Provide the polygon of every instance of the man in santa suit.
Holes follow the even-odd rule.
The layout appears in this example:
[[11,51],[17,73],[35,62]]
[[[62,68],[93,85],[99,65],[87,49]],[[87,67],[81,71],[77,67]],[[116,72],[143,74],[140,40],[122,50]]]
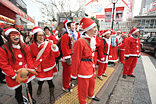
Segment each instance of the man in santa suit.
[[103,80],[102,76],[107,77],[106,73],[105,75],[108,62],[110,56],[111,58],[111,40],[110,36],[111,32],[109,30],[105,30],[102,34],[102,38],[100,47],[98,49],[99,56],[98,57],[98,62],[99,66],[98,71],[98,78],[101,80]]
[[112,56],[109,60],[109,62],[113,63],[113,65],[115,61],[116,63],[118,60],[118,48],[117,50],[118,43],[118,39],[116,35],[116,32],[114,31],[112,31],[111,40],[111,44]]
[[118,39],[118,43],[119,45],[122,41],[123,40],[121,36],[122,35],[120,30],[118,30],[116,36]]
[[79,23],[75,22],[73,22],[74,26],[74,34],[75,34],[77,39],[81,38],[80,37],[79,28]]
[[138,37],[139,35],[139,29],[133,28],[130,33],[131,33],[131,36],[126,39],[125,49],[125,53],[124,55],[126,59],[125,62],[123,72],[123,78],[127,79],[126,78],[127,75],[131,77],[135,77],[135,75],[133,75],[133,71],[137,63],[137,59],[141,56],[140,51],[140,41]]
[[[50,30],[49,27],[46,26],[44,29],[45,35],[45,40],[46,40],[53,43],[53,44],[57,44],[57,40],[55,36],[54,35],[53,36],[51,32],[50,34]],[[56,66],[55,66],[53,70],[53,74],[56,75],[57,75],[57,71],[58,73]]]
[[55,36],[51,33],[50,32],[49,26],[48,28],[47,25],[44,29],[44,31],[46,35],[45,36],[45,40],[50,41],[55,44],[57,44],[57,40]]
[[73,48],[72,65],[71,76],[74,80],[75,79],[77,78],[78,88],[78,95],[79,103],[82,104],[86,104],[86,100],[87,96],[90,98],[91,98],[96,101],[97,101],[101,100],[95,96],[94,93],[95,81],[94,76],[95,66],[93,60],[92,60],[94,56],[94,52],[96,47],[96,41],[94,37],[92,36],[96,35],[97,31],[97,27],[95,22],[89,18],[82,18],[82,20],[80,22],[81,25],[83,22],[83,34],[82,34],[80,39],[77,40],[74,44]]
[[74,30],[74,26],[73,22],[69,21],[71,20],[66,20],[63,22],[64,32],[64,33],[62,37],[61,38],[60,44],[62,52],[62,56],[61,58],[63,69],[63,75],[62,79],[63,85],[62,89],[67,92],[72,92],[72,89],[70,88],[71,87],[69,86],[73,84],[70,84],[71,76],[71,63],[72,59],[71,61],[72,51],[72,42],[73,44],[75,40],[77,40],[75,36],[74,38],[71,36],[74,36],[73,32]]
[[119,52],[120,50],[119,55],[119,59],[121,63],[125,64],[124,57],[125,59],[124,55],[125,51],[125,47],[126,39],[127,39],[126,32],[122,32],[122,35],[121,36],[123,39],[122,43],[119,45],[118,46]]

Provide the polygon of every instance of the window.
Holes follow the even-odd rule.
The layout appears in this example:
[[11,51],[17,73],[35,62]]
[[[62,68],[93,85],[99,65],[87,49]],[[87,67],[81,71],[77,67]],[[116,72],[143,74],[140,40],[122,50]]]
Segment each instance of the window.
[[154,37],[151,37],[146,41],[151,42],[152,41]]
[[141,27],[145,27],[145,19],[143,19],[141,25]]
[[146,20],[145,24],[145,28],[148,28],[150,24],[149,25],[150,21],[151,20]]
[[153,28],[154,20],[155,19],[151,19],[150,24],[150,28]]
[[156,28],[156,18],[154,21],[154,28]]
[[151,41],[155,41],[156,43],[156,37]]

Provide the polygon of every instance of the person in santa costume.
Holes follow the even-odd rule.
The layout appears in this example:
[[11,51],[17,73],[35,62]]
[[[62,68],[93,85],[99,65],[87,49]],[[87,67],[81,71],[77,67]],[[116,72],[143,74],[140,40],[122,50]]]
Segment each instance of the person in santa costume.
[[98,78],[101,80],[103,80],[102,76],[107,77],[106,73],[105,75],[106,71],[106,70],[109,58],[111,57],[111,38],[110,37],[111,31],[107,30],[104,30],[104,32],[102,34],[101,44],[99,48],[98,49],[99,56],[98,54],[98,60],[97,60],[99,65],[98,72]]
[[[31,80],[32,80],[36,77],[32,74],[29,74],[28,77],[28,79],[25,79],[21,78],[20,74],[22,70],[17,73],[18,70],[22,68],[26,68],[30,71],[37,75],[37,74],[34,69],[34,63],[33,63],[29,48],[27,45],[22,42],[21,43],[20,36],[20,32],[14,28],[8,28],[10,29],[6,29],[5,34],[6,35],[8,39],[7,43],[3,45],[0,49],[0,57],[1,55],[0,62],[0,66],[2,70],[5,75],[7,86],[10,90],[15,90],[15,97],[18,103],[19,104],[24,104],[22,92],[22,82],[28,84],[28,88],[31,96],[32,97],[32,89]],[[33,104],[34,104],[37,102],[32,98],[32,100]]]
[[[45,35],[45,40],[46,40],[53,43],[53,44],[57,44],[57,40],[55,36],[51,33],[50,32],[49,26],[48,28],[47,25],[44,29]],[[56,75],[57,75],[57,70],[56,65],[53,69],[53,74]]]
[[64,30],[63,30],[64,32],[62,36],[60,41],[60,45],[62,53],[61,62],[62,60],[63,71],[62,76],[63,74],[62,79],[63,85],[62,89],[67,92],[72,92],[72,89],[70,88],[72,84],[70,83],[71,77],[71,65],[72,61],[71,63],[72,59],[71,61],[72,51],[72,45],[77,39],[75,36],[74,38],[72,37],[76,34],[73,34],[74,29],[74,25],[73,22],[72,22],[69,20],[65,20],[63,23]]
[[116,35],[116,32],[114,31],[112,31],[111,40],[111,44],[112,56],[109,60],[109,62],[113,63],[111,64],[116,64],[113,62],[117,62],[118,60],[118,47],[117,49],[118,43],[118,39]]
[[95,67],[93,59],[94,55],[94,53],[96,46],[96,41],[94,37],[92,36],[96,35],[97,31],[97,27],[95,22],[89,18],[82,18],[82,21],[81,19],[80,24],[83,24],[83,34],[82,34],[80,39],[77,40],[74,44],[73,48],[72,65],[71,76],[74,80],[75,79],[77,78],[78,88],[78,95],[79,103],[82,104],[86,104],[86,100],[87,96],[90,98],[91,98],[96,101],[97,101],[101,100],[95,96],[94,93],[95,82],[94,75]]
[[47,25],[44,29],[44,31],[46,35],[45,36],[45,40],[50,41],[55,44],[57,44],[57,40],[55,36],[51,33],[50,32],[49,26],[48,28]]
[[135,28],[133,28],[130,33],[131,33],[131,36],[126,39],[125,49],[125,53],[124,55],[126,59],[125,62],[123,72],[123,78],[125,78],[126,80],[127,75],[131,77],[135,77],[135,75],[133,75],[133,71],[137,63],[137,59],[141,56],[140,51],[140,41],[138,37],[139,35],[139,29]]
[[59,56],[60,54],[59,50],[57,46],[58,45],[56,45],[51,42],[46,41],[45,38],[45,34],[43,30],[39,27],[34,27],[32,30],[32,31],[34,35],[34,44],[33,42],[30,46],[31,53],[34,63],[35,68],[38,73],[38,76],[37,74],[36,78],[38,81],[38,86],[39,84],[37,91],[37,95],[40,95],[42,90],[42,88],[44,81],[47,81],[49,86],[50,98],[50,104],[53,104],[55,102],[54,93],[54,85],[52,80],[53,78],[53,74],[54,70],[53,70],[56,65],[55,60],[55,58]]
[[127,39],[126,32],[122,32],[122,35],[121,36],[123,39],[122,43],[119,45],[118,44],[119,54],[119,59],[121,63],[125,64],[124,57],[125,59],[124,55],[125,51],[125,47],[126,39]]
[[79,23],[75,22],[73,22],[74,26],[74,33],[77,39],[81,38],[80,37],[79,28]]
[[123,40],[121,36],[122,34],[120,33],[123,33],[119,30],[118,29],[116,36],[118,39],[118,44],[122,43],[122,39]]
[[53,30],[54,35],[58,41],[59,38],[58,35],[58,30]]

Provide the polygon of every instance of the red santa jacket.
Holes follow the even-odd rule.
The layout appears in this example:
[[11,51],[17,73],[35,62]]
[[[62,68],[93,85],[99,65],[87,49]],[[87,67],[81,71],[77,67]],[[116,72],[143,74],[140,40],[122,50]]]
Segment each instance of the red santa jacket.
[[[79,39],[74,43],[73,50],[72,63],[71,70],[72,68],[71,73],[71,77],[74,78],[80,77],[81,78],[91,78],[93,76],[94,72],[94,66],[93,61],[81,61],[81,59],[93,59],[94,54],[91,49],[89,45],[82,39],[81,38]],[[85,38],[90,44],[90,39],[92,38]]]
[[126,40],[128,38],[124,38],[122,42],[119,46],[119,50],[125,51],[125,48]]
[[81,33],[77,32],[78,36],[77,35],[77,39],[79,39],[81,35],[79,34]]
[[31,54],[33,59],[35,68],[37,68],[40,63],[41,63],[42,69],[45,73],[46,72],[52,69],[56,66],[55,59],[56,58],[60,55],[60,53],[58,49],[58,47],[56,47],[55,51],[52,47],[52,43],[50,42],[48,42],[47,46],[43,53],[37,61],[36,59],[37,55],[40,50],[44,47],[46,41],[44,42],[38,46],[39,45],[35,42],[30,45]]
[[132,36],[130,37],[128,37],[126,41],[125,48],[125,52],[124,56],[126,57],[133,56],[137,56],[135,57],[140,56],[140,42],[139,38],[135,38]]
[[[101,41],[101,44],[99,48],[98,49],[99,57],[98,55],[98,60],[97,61],[101,63],[109,63],[108,62],[109,56],[110,58],[112,54],[111,51],[111,39],[108,39],[103,37]],[[106,60],[103,62],[102,61],[102,60]],[[104,42],[105,40],[105,44]],[[103,42],[103,40],[104,40],[104,41]]]
[[49,40],[47,41],[52,40],[53,42],[53,44],[57,44],[57,40],[55,36],[50,33],[50,34],[45,36],[45,40]]
[[72,52],[72,42],[70,38],[66,32],[64,35],[63,33],[63,36],[61,38],[61,42],[60,42],[62,53],[62,61],[66,61],[64,60],[67,59],[71,58]]
[[[6,51],[4,49],[0,48],[0,57],[1,55],[0,62],[0,66],[2,70],[5,75],[7,85],[9,89],[13,90],[19,87],[22,84],[18,84],[15,80],[16,75],[17,75],[14,70],[16,70],[16,71],[21,68],[28,68],[30,70],[34,71],[34,63],[33,63],[29,48],[25,43],[24,46],[23,46],[26,53],[26,60],[20,49],[20,46],[16,45],[12,45],[14,53],[16,60],[15,64],[14,62],[13,64],[12,55],[6,45],[7,44],[3,45],[6,48],[7,52],[6,54]],[[27,83],[33,79],[35,78],[35,76],[31,74],[29,74],[29,78],[27,82]],[[26,66],[28,67],[25,67]]]

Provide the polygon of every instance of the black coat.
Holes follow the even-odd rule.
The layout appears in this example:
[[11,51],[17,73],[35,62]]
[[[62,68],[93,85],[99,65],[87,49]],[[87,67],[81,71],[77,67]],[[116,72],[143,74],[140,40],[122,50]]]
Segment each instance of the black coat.
[[0,48],[4,43],[3,39],[0,34]]

